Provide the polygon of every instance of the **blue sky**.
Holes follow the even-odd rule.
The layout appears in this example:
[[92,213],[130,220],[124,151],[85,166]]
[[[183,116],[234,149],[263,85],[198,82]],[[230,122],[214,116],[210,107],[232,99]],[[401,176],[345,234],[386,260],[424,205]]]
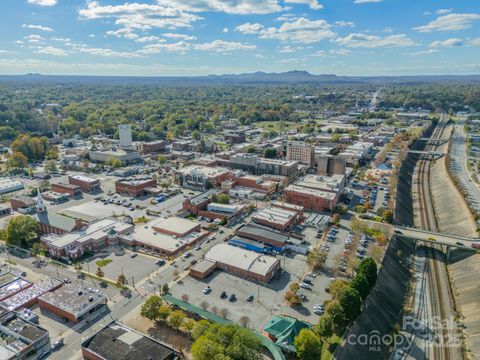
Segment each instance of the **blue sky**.
[[110,75],[201,75],[260,71],[275,72],[299,69],[316,74],[331,73],[342,75],[471,74],[480,74],[480,3],[476,0],[195,0],[99,0],[2,0],[0,16],[2,35],[0,39],[0,74],[21,74],[32,72],[47,74]]

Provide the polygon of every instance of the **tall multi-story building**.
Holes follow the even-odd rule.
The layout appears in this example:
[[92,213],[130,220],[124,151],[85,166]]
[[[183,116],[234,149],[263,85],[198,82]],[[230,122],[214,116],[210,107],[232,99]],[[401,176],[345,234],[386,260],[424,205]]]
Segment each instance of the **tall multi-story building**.
[[342,157],[329,155],[325,155],[318,157],[317,168],[317,173],[320,175],[345,175],[346,171],[346,159]]
[[128,124],[123,124],[118,126],[119,134],[119,145],[122,147],[131,147],[132,145],[132,135],[131,126]]
[[287,146],[287,154],[286,159],[289,161],[297,161],[302,164],[310,166],[313,166],[314,162],[314,158],[315,150],[314,146],[306,143],[296,142],[294,143],[289,143]]
[[289,161],[274,159],[261,158],[254,154],[243,154],[235,154],[231,156],[229,161],[221,161],[222,164],[231,168],[238,169],[252,173],[256,175],[263,175],[267,174],[274,175],[280,175],[285,176],[292,180],[297,176],[298,168],[298,161]]

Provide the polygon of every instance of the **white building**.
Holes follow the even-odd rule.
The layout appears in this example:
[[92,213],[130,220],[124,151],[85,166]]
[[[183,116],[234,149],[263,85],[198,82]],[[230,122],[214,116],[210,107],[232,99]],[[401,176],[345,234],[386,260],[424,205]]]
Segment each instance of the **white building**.
[[119,145],[122,147],[131,147],[132,145],[132,135],[131,126],[128,124],[118,125],[119,135]]

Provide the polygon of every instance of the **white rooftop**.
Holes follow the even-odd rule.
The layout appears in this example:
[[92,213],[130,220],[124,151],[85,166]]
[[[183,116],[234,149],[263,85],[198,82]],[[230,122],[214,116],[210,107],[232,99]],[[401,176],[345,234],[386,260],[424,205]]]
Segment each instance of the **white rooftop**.
[[218,244],[211,248],[205,255],[204,259],[211,261],[230,265],[231,266],[265,276],[277,264],[279,260],[273,257],[263,255],[256,252],[246,250],[225,244]]
[[290,185],[284,190],[289,191],[293,191],[307,195],[320,197],[328,200],[332,200],[335,199],[336,193],[332,192],[322,191],[309,188],[301,186],[294,185]]

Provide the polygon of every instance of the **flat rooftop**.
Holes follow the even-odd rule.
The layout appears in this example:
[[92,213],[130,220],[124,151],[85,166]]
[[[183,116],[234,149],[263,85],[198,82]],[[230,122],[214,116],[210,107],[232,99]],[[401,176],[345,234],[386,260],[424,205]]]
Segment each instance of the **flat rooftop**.
[[45,293],[39,297],[39,299],[75,316],[77,318],[87,312],[98,304],[107,301],[102,291],[94,288],[82,288],[71,285],[65,285],[54,291]]
[[124,233],[133,228],[133,225],[110,219],[102,219],[104,220],[97,221],[90,224],[82,231],[67,233],[61,235],[49,234],[42,237],[42,241],[48,242],[50,244],[59,248],[62,248],[75,242],[78,243],[84,243],[93,240],[98,240],[106,236],[107,232],[112,230],[118,233]]
[[314,175],[307,175],[294,184],[296,185],[306,187],[317,190],[330,191],[337,191],[342,185],[345,178],[344,175],[335,174],[330,176]]
[[296,211],[300,211],[299,212],[304,210],[304,207],[299,205],[293,204],[286,202],[278,200],[276,200],[272,202],[271,205],[275,207],[286,208]]
[[183,175],[190,175],[194,176],[194,175],[206,177],[213,177],[229,172],[230,170],[225,168],[219,167],[211,167],[195,165],[191,165],[178,170],[177,171],[177,172],[182,174]]
[[204,259],[211,261],[229,265],[233,267],[254,273],[265,276],[275,267],[279,260],[273,257],[262,255],[256,252],[246,250],[226,244],[219,244],[212,247],[205,255]]
[[199,237],[203,235],[203,232],[190,232],[187,236],[183,237],[175,237],[171,235],[161,233],[154,230],[151,226],[147,225],[140,225],[135,227],[134,233],[131,236],[136,242],[144,244],[152,247],[170,252],[174,252],[178,250],[182,246],[190,244],[196,241]]
[[83,182],[92,183],[98,182],[100,180],[92,178],[81,175],[70,175],[69,177]]
[[286,226],[295,216],[296,218],[297,213],[293,211],[281,208],[275,207],[266,207],[253,215],[252,218],[255,220],[267,221],[271,223],[282,225]]
[[177,217],[171,217],[167,218],[161,218],[157,220],[153,220],[153,221],[149,223],[150,227],[158,229],[160,232],[163,230],[170,233],[171,232],[179,235],[188,233],[193,231],[197,226],[198,228],[199,223],[188,219]]
[[104,359],[109,360],[129,360],[140,359],[145,360],[149,359],[162,360],[166,359],[177,358],[175,350],[165,345],[160,342],[140,333],[121,324],[116,322],[112,322],[84,342],[82,343],[82,347]]
[[286,191],[292,191],[303,194],[309,196],[314,196],[323,198],[329,200],[334,200],[336,195],[336,193],[332,192],[322,191],[309,188],[302,186],[293,185],[289,185],[285,190]]
[[251,239],[256,240],[260,238],[265,238],[273,240],[280,243],[286,243],[289,239],[289,237],[281,233],[267,228],[262,226],[248,224],[244,225],[236,230],[237,235]]
[[1,302],[1,306],[9,310],[15,310],[25,306],[26,304],[42,295],[47,292],[51,291],[56,288],[61,286],[63,283],[57,279],[52,278],[36,283],[30,287],[12,296]]
[[143,185],[151,182],[155,180],[152,178],[147,177],[144,177],[140,178],[132,178],[120,180],[115,183],[122,184],[133,186]]

